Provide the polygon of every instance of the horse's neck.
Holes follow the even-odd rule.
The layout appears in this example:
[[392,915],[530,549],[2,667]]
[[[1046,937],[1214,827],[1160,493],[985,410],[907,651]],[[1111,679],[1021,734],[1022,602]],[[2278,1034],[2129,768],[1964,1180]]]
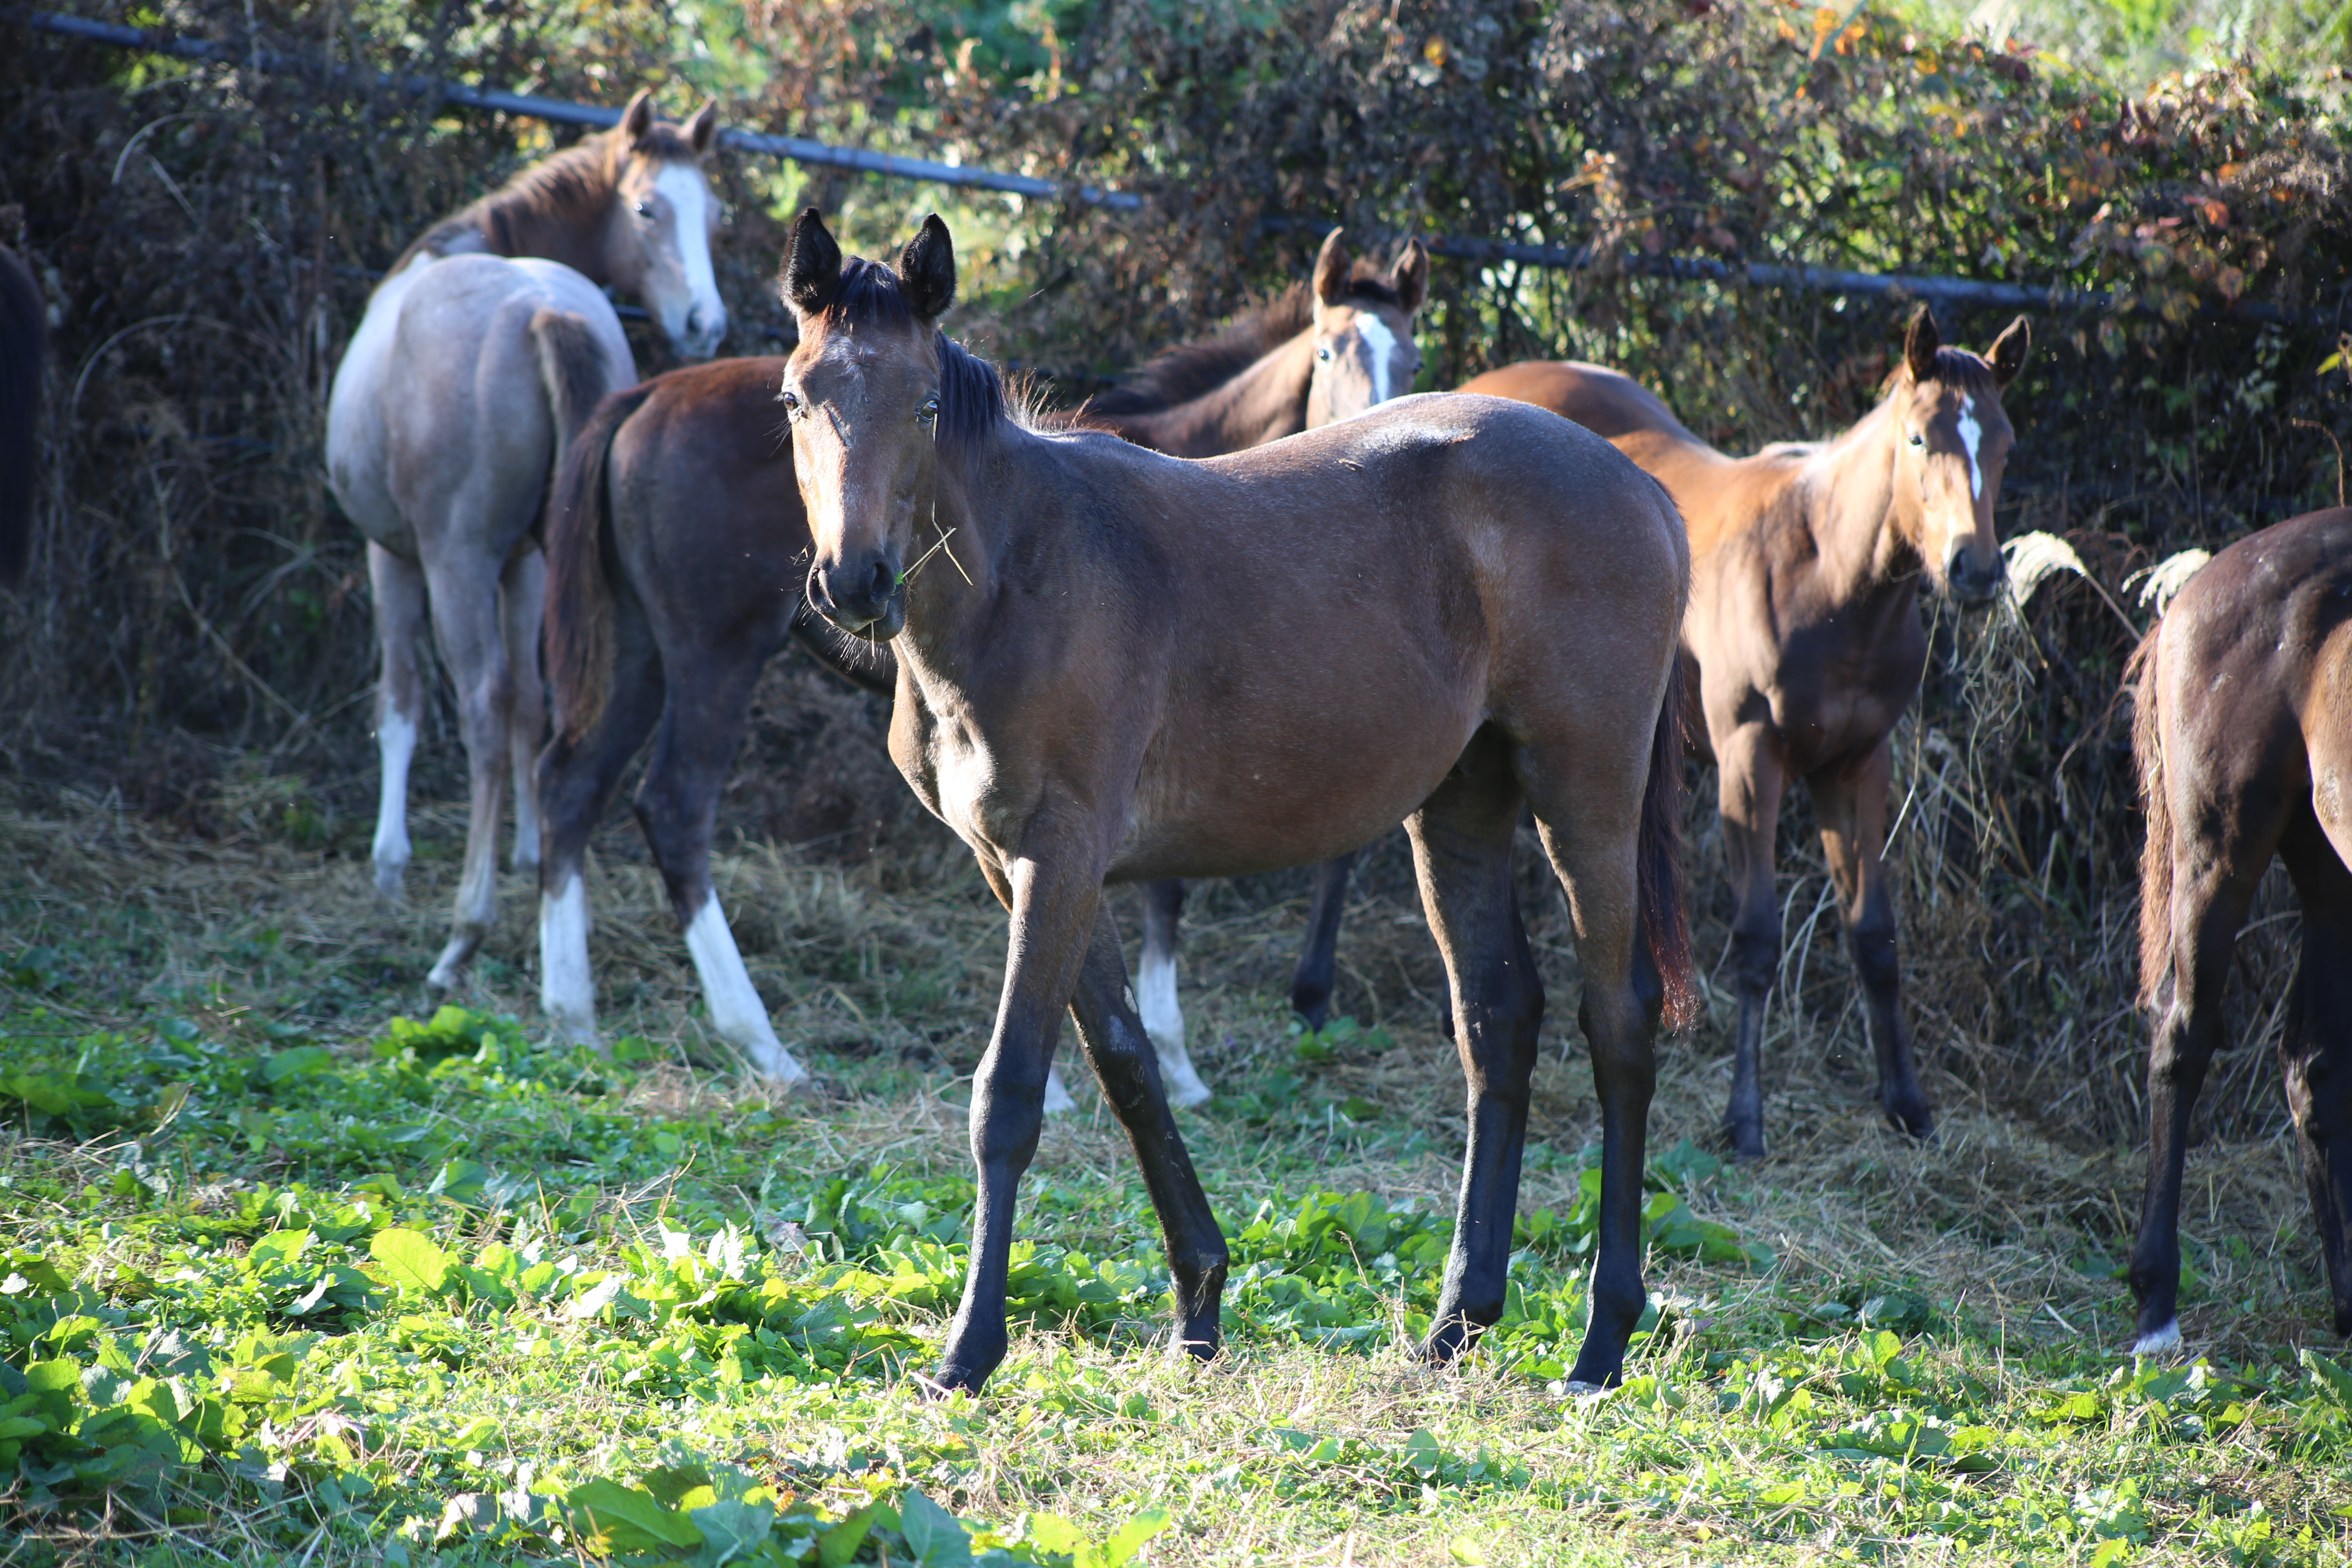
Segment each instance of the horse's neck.
[[1893,479],[1895,420],[1884,403],[1842,436],[1816,449],[1802,462],[1794,483],[1803,488],[1801,512],[1813,536],[1822,590],[1836,604],[1853,604],[1885,594],[1906,592],[1919,562],[1896,525],[1896,499]]
[[1305,426],[1307,396],[1312,375],[1312,333],[1304,331],[1213,391],[1139,422],[1150,438],[1149,444],[1171,455],[1198,458],[1240,451],[1301,431]]
[[613,282],[605,258],[605,227],[613,190],[597,167],[602,200],[593,190],[560,205],[522,190],[506,190],[492,194],[436,226],[412,247],[410,256],[422,251],[438,257],[466,254],[491,254],[509,258],[536,258],[555,261],[572,268],[601,286]]

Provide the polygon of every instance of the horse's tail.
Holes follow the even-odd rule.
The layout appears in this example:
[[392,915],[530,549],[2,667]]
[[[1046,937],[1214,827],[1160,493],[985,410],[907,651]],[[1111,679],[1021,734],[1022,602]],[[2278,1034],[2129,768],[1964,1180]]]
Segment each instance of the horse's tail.
[[2158,692],[2158,652],[2163,623],[2160,619],[2143,639],[2127,662],[2125,678],[2134,693],[2133,745],[2145,810],[2146,836],[2141,865],[2140,944],[2140,1002],[2150,1009],[2159,1005],[2163,979],[2170,967],[2173,876],[2176,831],[2164,775]]
[[36,487],[35,477],[47,331],[44,302],[29,268],[13,250],[0,246],[0,578],[12,584],[22,582],[30,550]]
[[583,735],[602,715],[613,679],[615,600],[605,560],[610,529],[608,475],[610,447],[619,429],[652,393],[650,384],[604,398],[569,443],[558,466],[549,507],[545,545],[548,559],[543,653],[553,692],[555,733],[571,740]]
[[1685,662],[1676,648],[1655,723],[1649,771],[1638,829],[1637,876],[1643,939],[1664,990],[1664,1019],[1669,1030],[1681,1031],[1697,1021],[1698,1005],[1686,911],[1684,900],[1680,823]]
[[529,324],[555,430],[554,463],[560,465],[571,444],[607,390],[604,352],[586,319],[572,312],[541,307],[534,312]]

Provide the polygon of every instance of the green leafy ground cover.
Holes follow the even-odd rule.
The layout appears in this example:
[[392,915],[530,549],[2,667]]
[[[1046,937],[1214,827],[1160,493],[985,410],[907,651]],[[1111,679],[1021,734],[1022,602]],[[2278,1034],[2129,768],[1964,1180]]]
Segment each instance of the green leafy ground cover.
[[[2211,1358],[2164,1364],[2115,1353],[2126,1318],[2111,1226],[2042,1226],[1987,1175],[2032,1153],[1979,1113],[1954,1106],[1940,1152],[1906,1151],[1854,1116],[1788,1150],[1764,1167],[1728,1170],[1684,1135],[1698,1100],[1673,1052],[1650,1175],[1653,1301],[1623,1389],[1580,1401],[1557,1386],[1582,1327],[1593,1176],[1577,1055],[1547,1051],[1507,1320],[1465,1368],[1436,1373],[1410,1359],[1440,1284],[1460,1081],[1426,1028],[1288,1030],[1266,993],[1221,992],[1202,1002],[1203,1058],[1221,1096],[1184,1122],[1235,1255],[1223,1362],[1196,1370],[1160,1354],[1166,1276],[1144,1197],[1107,1118],[1085,1112],[1053,1126],[1025,1191],[1013,1352],[983,1399],[925,1403],[916,1391],[959,1290],[969,1186],[955,1038],[929,1050],[922,1026],[975,1005],[925,952],[900,948],[930,1011],[890,1020],[888,958],[829,984],[897,1052],[812,1046],[824,1093],[782,1097],[729,1075],[676,998],[641,1005],[614,1061],[549,1045],[518,1011],[529,987],[496,956],[472,1005],[401,1017],[396,971],[433,939],[433,910],[335,945],[310,940],[302,908],[195,915],[167,887],[143,903],[70,905],[37,875],[14,879],[0,1007],[0,1561],[818,1563],[1699,1561],[2341,1562],[2352,1500],[2352,1386],[2320,1335],[2324,1300],[2296,1211],[2258,1237],[2191,1227],[2190,1326]],[[772,864],[779,905],[823,880],[867,923],[916,917],[983,952],[992,920],[956,881],[902,891]],[[6,869],[60,867],[16,838]],[[1204,921],[1202,967],[1234,933]]]

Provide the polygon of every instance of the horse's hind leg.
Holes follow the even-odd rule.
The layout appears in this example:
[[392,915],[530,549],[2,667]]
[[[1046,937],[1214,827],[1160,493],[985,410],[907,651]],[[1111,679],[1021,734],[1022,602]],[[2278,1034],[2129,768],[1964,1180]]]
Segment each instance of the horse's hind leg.
[[1891,772],[1891,749],[1884,740],[1864,759],[1846,768],[1823,770],[1809,777],[1829,867],[1839,891],[1857,976],[1864,993],[1868,1032],[1876,1063],[1883,1110],[1889,1122],[1917,1138],[1932,1131],[1933,1113],[1918,1079],[1901,1005],[1895,910],[1882,858]]
[[1100,911],[1070,1009],[1084,1049],[1129,1136],[1163,1230],[1178,1305],[1176,1345],[1201,1360],[1213,1356],[1218,1348],[1221,1303],[1229,1261],[1227,1248],[1174,1121],[1161,1079],[1160,1052],[1149,1045],[1141,1021],[1127,994],[1125,968],[1118,933],[1106,905]]
[[580,1044],[597,1045],[593,983],[588,948],[590,917],[583,867],[589,840],[614,795],[622,773],[659,717],[663,698],[662,668],[634,597],[624,596],[616,609],[611,686],[595,722],[579,736],[559,733],[551,740],[536,763],[536,784],[545,836],[541,880],[541,1008],[562,1037]]
[[752,983],[711,882],[709,859],[719,797],[740,740],[754,687],[772,646],[743,648],[687,650],[665,661],[668,698],[635,802],[635,815],[654,853],[698,973],[714,1030],[742,1052],[754,1074],[786,1083],[806,1082],[810,1075],[777,1037],[765,1004]]
[[2294,881],[2302,909],[2303,947],[2281,1047],[2283,1077],[2302,1153],[2305,1176],[2330,1280],[2336,1332],[2352,1335],[2352,874],[2313,816],[2305,812],[2279,847]]
[[2148,1174],[2129,1278],[2138,1305],[2135,1352],[2150,1353],[2179,1343],[2177,1306],[2179,1263],[2178,1216],[2190,1119],[2211,1057],[2223,1039],[2222,996],[2238,932],[2279,838],[2284,815],[2273,787],[2260,786],[2241,793],[2234,784],[2220,786],[2234,809],[2173,814],[2184,831],[2174,850],[2168,976],[2152,1028],[2147,1079],[2150,1121]]
[[505,658],[498,602],[500,559],[468,551],[426,564],[434,632],[443,662],[456,687],[461,732],[468,754],[471,794],[468,832],[462,875],[456,898],[452,935],[427,977],[427,986],[446,990],[474,956],[496,920],[496,849],[509,763],[512,686]]
[[1589,744],[1522,749],[1519,772],[1552,865],[1566,891],[1583,983],[1580,1024],[1588,1042],[1602,1118],[1602,1182],[1587,1331],[1569,1380],[1582,1386],[1607,1386],[1620,1379],[1626,1347],[1645,1304],[1641,1221],[1648,1110],[1655,1086],[1654,1042],[1664,998],[1663,981],[1641,936],[1639,831],[1650,748],[1641,747],[1638,766]]
[[1506,740],[1490,729],[1479,731],[1447,778],[1408,822],[1424,906],[1447,970],[1455,1019],[1454,1037],[1467,1083],[1469,1136],[1458,1203],[1455,1236],[1424,1355],[1444,1362],[1458,1354],[1501,1316],[1544,994],[1519,917],[1509,859],[1522,802]]
[[1718,757],[1718,800],[1727,874],[1738,903],[1731,935],[1731,958],[1738,1005],[1732,1086],[1722,1131],[1736,1157],[1759,1159],[1765,1154],[1760,1056],[1767,1007],[1780,960],[1781,924],[1774,881],[1777,823],[1786,777],[1764,725],[1757,722],[1736,730],[1715,747]]
[[1191,1064],[1185,1038],[1186,1029],[1178,996],[1176,966],[1181,915],[1187,888],[1182,880],[1171,879],[1145,883],[1143,889],[1145,915],[1137,986],[1143,1026],[1157,1051],[1161,1074],[1172,1104],[1192,1107],[1212,1099],[1212,1092]]
[[384,899],[397,898],[411,850],[406,821],[408,779],[423,711],[423,689],[418,668],[418,643],[428,606],[422,568],[372,542],[367,550],[374,618],[382,658],[376,719],[381,773],[379,814],[372,851],[376,892]]
[[1318,867],[1307,935],[1293,980],[1290,995],[1293,1008],[1311,1028],[1319,1029],[1328,1021],[1330,1003],[1336,982],[1336,948],[1355,855],[1354,851],[1328,860]]
[[533,776],[536,756],[547,732],[547,704],[539,656],[546,577],[545,557],[536,545],[528,545],[509,560],[501,577],[499,609],[504,649],[512,684],[509,754],[516,792],[516,830],[510,864],[517,871],[536,872],[541,857],[541,824],[537,792],[527,784]]

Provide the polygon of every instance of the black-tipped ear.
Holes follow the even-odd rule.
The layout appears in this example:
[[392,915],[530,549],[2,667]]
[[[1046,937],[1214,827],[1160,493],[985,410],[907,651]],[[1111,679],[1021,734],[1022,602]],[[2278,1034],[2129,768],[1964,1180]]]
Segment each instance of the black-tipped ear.
[[786,303],[801,316],[814,315],[830,301],[839,283],[844,260],[837,244],[826,228],[817,209],[810,206],[795,219],[789,235],[785,257],[780,277],[780,289]]
[[1408,317],[1416,314],[1425,301],[1430,267],[1428,253],[1416,237],[1406,242],[1391,271],[1391,283],[1398,295],[1401,307]]
[[1941,345],[1939,333],[1931,308],[1923,302],[1914,313],[1906,332],[1905,354],[1909,375],[1916,384],[1935,379],[1937,355]]
[[2030,328],[2026,318],[2021,314],[1998,336],[1987,355],[1996,386],[2005,389],[2021,371],[2031,346]]
[[684,132],[698,158],[705,156],[714,143],[719,125],[716,101],[710,100],[684,126]]
[[1318,252],[1313,276],[1314,297],[1324,306],[1336,306],[1345,302],[1349,294],[1351,277],[1351,258],[1344,239],[1344,229],[1335,227],[1327,236]]
[[956,268],[951,237],[946,226],[935,213],[927,216],[920,229],[904,248],[896,268],[902,294],[917,317],[927,322],[935,321],[953,303],[956,283]]
[[624,110],[620,126],[624,143],[632,148],[641,142],[656,124],[656,110],[650,89],[640,89],[632,98]]

